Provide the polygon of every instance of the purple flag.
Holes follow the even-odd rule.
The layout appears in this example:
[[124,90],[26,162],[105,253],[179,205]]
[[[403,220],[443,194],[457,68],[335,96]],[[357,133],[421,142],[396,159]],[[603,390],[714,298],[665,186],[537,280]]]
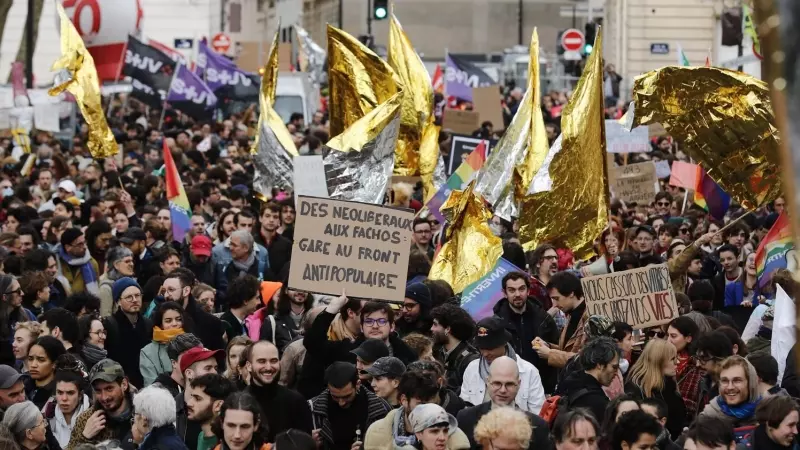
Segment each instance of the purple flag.
[[446,54],[445,87],[445,96],[449,97],[451,96],[465,101],[472,102],[472,88],[489,86],[497,84],[488,74],[481,69],[470,62],[461,58]]
[[259,86],[260,80],[255,75],[240,69],[230,60],[224,56],[215,53],[204,41],[200,41],[196,69],[196,73],[205,80],[208,85],[219,97],[245,101],[246,100],[257,100],[259,96]]
[[217,98],[210,88],[197,75],[193,73],[183,64],[179,64],[177,71],[174,77],[166,100],[175,108],[195,118],[202,118],[210,115],[209,110],[217,104]]

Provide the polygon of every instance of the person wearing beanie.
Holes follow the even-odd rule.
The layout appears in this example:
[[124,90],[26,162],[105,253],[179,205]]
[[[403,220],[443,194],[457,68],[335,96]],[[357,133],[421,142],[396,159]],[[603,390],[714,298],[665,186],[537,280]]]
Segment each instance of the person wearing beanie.
[[144,381],[140,369],[140,351],[151,342],[153,334],[153,326],[151,321],[142,315],[142,289],[132,277],[123,277],[114,282],[112,289],[112,295],[114,303],[117,307],[116,312],[104,319],[104,325],[108,335],[105,344],[109,358],[120,363],[132,384],[138,388],[142,388]]
[[431,336],[431,327],[433,323],[431,315],[432,301],[430,290],[424,283],[412,283],[406,287],[405,297],[403,302],[401,316],[396,322],[396,330],[401,338],[411,333],[419,333],[429,337]]
[[65,278],[70,285],[72,292],[86,291],[94,295],[98,295],[99,287],[98,281],[99,267],[97,262],[91,255],[87,247],[87,241],[82,231],[78,228],[68,228],[62,233],[59,246],[56,251],[57,255],[58,273]]

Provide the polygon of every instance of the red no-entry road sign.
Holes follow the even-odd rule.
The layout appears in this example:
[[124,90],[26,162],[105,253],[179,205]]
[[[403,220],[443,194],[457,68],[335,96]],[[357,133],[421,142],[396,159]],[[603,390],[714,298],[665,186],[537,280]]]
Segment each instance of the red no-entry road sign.
[[221,33],[217,33],[212,39],[211,44],[212,48],[216,51],[220,53],[226,53],[230,48],[232,43],[231,39],[227,34]]
[[562,34],[561,39],[561,44],[562,48],[566,51],[580,51],[583,47],[585,43],[585,38],[584,33],[577,29],[568,29]]

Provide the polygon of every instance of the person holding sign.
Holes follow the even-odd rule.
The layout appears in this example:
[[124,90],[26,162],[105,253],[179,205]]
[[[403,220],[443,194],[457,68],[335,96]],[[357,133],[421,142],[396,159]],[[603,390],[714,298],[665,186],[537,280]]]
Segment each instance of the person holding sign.
[[567,323],[560,335],[558,348],[554,348],[540,337],[534,338],[532,345],[539,357],[545,359],[550,366],[562,369],[570,358],[580,351],[585,341],[584,326],[589,317],[584,299],[584,295],[580,279],[574,274],[567,272],[561,272],[554,274],[547,285],[547,289],[555,307],[567,315]]

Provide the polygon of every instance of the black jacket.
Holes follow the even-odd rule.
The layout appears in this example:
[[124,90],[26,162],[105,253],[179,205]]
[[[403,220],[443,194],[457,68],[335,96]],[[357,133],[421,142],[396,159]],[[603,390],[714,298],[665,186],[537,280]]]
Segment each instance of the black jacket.
[[800,397],[800,379],[798,376],[796,369],[796,352],[797,344],[795,344],[788,354],[786,361],[781,387],[787,390],[792,397],[796,398]]
[[440,389],[439,394],[440,401],[439,405],[448,413],[455,416],[462,410],[466,408],[469,404],[459,397],[460,396],[453,391],[445,387]]
[[463,375],[468,365],[474,360],[479,358],[479,351],[466,341],[462,341],[447,355],[443,346],[436,348],[435,352],[437,359],[445,364],[446,373],[447,387],[456,393],[460,392],[460,389],[463,382]]
[[246,331],[243,327],[243,323],[239,322],[238,318],[229,310],[223,313],[220,317],[227,334],[228,340],[230,340],[238,336],[246,334]]
[[195,261],[190,254],[190,245],[185,245],[182,256],[181,266],[191,270],[199,281],[208,284],[213,285],[213,276],[212,265],[210,257],[204,262]]
[[280,234],[276,234],[275,238],[268,244],[261,234],[260,229],[254,233],[254,241],[263,246],[268,250],[269,264],[269,269],[265,275],[265,279],[269,281],[280,281],[280,275],[285,266],[290,262],[292,253],[292,241]]
[[652,398],[657,398],[665,402],[668,411],[666,427],[672,437],[677,438],[683,430],[684,426],[688,425],[686,422],[686,408],[676,382],[673,377],[665,377],[663,390],[657,391],[653,391],[651,397],[646,397],[641,387],[629,381],[625,383],[625,393],[639,399]]
[[176,405],[176,427],[178,436],[180,437],[189,449],[196,449],[199,435],[202,429],[202,423],[188,420],[188,413],[185,402],[184,393],[180,393],[175,397]]
[[572,373],[557,386],[556,395],[566,396],[568,399],[568,408],[586,408],[593,413],[596,418],[600,418],[604,417],[606,407],[610,401],[597,379],[588,374],[584,371],[578,371]]
[[296,339],[300,337],[300,329],[295,327],[294,321],[289,313],[282,315],[276,312],[273,316],[275,323],[275,340],[273,341],[273,330],[272,323],[267,316],[262,322],[259,334],[259,340],[267,340],[275,344],[281,354],[286,347]]
[[[329,391],[325,390],[319,395],[308,401],[311,407],[312,421],[312,429],[319,429],[322,442],[322,449],[342,448],[351,445],[353,442],[334,442],[334,434],[332,425],[328,415],[330,399]],[[384,418],[392,409],[388,403],[363,386],[359,390],[358,396],[366,396],[366,416],[359,422],[358,427],[361,431],[362,440],[366,434],[366,430],[375,422]]]
[[161,387],[169,391],[171,396],[175,398],[183,393],[183,387],[173,380],[170,373],[162,373],[157,376],[153,384]]
[[[317,317],[309,330],[304,337],[303,343],[307,352],[304,362],[304,366],[298,381],[298,391],[307,398],[312,398],[319,394],[325,388],[324,381],[324,369],[334,362],[339,361],[356,363],[356,355],[350,352],[359,346],[365,339],[363,335],[359,336],[355,341],[329,341],[327,335],[328,330],[336,315],[323,310]],[[393,334],[389,338],[389,343],[392,348],[393,355],[399,359],[406,365],[417,360],[417,355],[399,338]]]
[[143,378],[139,369],[140,350],[151,342],[153,337],[153,325],[151,321],[140,313],[134,326],[122,310],[118,309],[113,315],[104,318],[104,326],[108,334],[105,346],[108,353],[107,357],[119,363],[122,367],[130,382],[140,390],[143,386]]
[[253,395],[260,405],[267,423],[268,436],[266,442],[274,442],[277,434],[292,428],[311,434],[312,430],[312,419],[311,410],[306,400],[296,392],[279,385],[277,381],[267,386],[258,386],[252,381],[247,391]]
[[[492,407],[491,401],[461,410],[457,416],[458,427],[467,435],[472,449],[482,449],[481,445],[475,441],[474,434],[475,427],[482,417],[490,412]],[[538,416],[525,411],[533,429],[533,433],[528,448],[531,450],[550,450],[554,448],[553,443],[550,437],[548,424]]]
[[504,319],[513,327],[511,344],[518,355],[535,366],[540,374],[545,392],[551,393],[555,388],[557,376],[557,369],[548,365],[547,361],[541,359],[533,348],[531,343],[537,336],[546,342],[558,344],[560,335],[554,320],[546,311],[542,309],[536,301],[529,297],[526,306],[525,310],[522,314],[518,314],[511,309],[508,299],[504,298],[497,302],[493,309],[494,315]]
[[138,450],[188,450],[188,448],[182,439],[178,435],[175,426],[171,424],[153,429],[138,448]]
[[[226,349],[226,343],[223,338],[224,328],[221,319],[205,311],[199,306],[194,298],[190,294],[185,312],[185,322],[183,327],[186,332],[191,333],[198,337],[202,342],[205,348],[212,350]],[[220,369],[220,371],[224,370],[226,363],[224,354],[221,351],[217,358]]]

